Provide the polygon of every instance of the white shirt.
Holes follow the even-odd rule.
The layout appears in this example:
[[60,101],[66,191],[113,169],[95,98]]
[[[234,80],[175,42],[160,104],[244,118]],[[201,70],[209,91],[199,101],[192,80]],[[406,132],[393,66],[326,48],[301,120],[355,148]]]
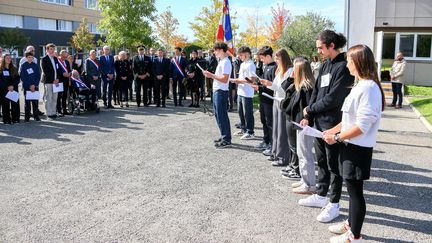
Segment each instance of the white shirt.
[[[216,69],[215,74],[216,75],[218,76],[228,74],[230,77],[232,69],[232,65],[228,57],[223,58],[225,59],[220,60]],[[213,92],[220,90],[228,91],[229,89],[229,82],[225,83],[219,82],[218,80],[214,79],[213,82]]]
[[[255,77],[256,71],[256,67],[252,60],[247,60],[249,61],[243,62],[240,66],[239,72],[239,76],[238,78],[242,80],[245,80],[246,76],[248,78]],[[237,94],[244,97],[252,98],[254,94],[254,90],[250,84],[248,83],[244,83],[246,84],[238,84],[238,87]]]
[[54,80],[58,79],[57,78],[57,67],[55,63],[54,58],[53,56],[49,56],[50,59],[54,70]]
[[363,133],[359,136],[345,141],[349,143],[364,147],[371,147],[375,146],[379,127],[382,110],[382,96],[378,85],[373,80],[361,80],[353,87],[349,95],[346,97],[342,107],[342,124],[341,133],[356,125],[357,125]]
[[289,68],[283,75],[277,74],[275,78],[272,83],[272,84],[269,88],[274,91],[274,97],[283,98],[285,98],[286,93],[284,89],[282,88],[282,84],[289,76],[290,78],[293,69],[291,68]]

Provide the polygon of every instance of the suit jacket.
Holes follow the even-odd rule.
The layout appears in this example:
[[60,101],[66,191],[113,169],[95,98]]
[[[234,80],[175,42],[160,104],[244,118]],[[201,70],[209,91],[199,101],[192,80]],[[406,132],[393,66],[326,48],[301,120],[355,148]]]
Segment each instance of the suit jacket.
[[[61,66],[60,59],[59,61],[60,73],[61,73],[59,77],[58,76],[59,81],[63,83],[68,82],[69,82],[69,78],[68,77],[64,77],[63,74],[65,72]],[[68,61],[66,59],[64,62],[67,72],[69,73],[71,72],[70,67],[70,65]]]
[[41,68],[44,75],[43,74],[43,79],[44,83],[48,84],[52,84],[55,78],[55,74],[57,74],[57,79],[59,79],[62,75],[62,74],[58,61],[59,60],[55,57],[53,57],[54,61],[56,67],[54,68],[48,55],[46,55],[46,56],[42,58],[41,64]]
[[162,62],[161,60],[160,62],[158,57],[154,62],[153,65],[153,72],[156,80],[156,76],[160,75],[164,75],[163,80],[168,79],[170,74],[170,63],[169,59],[165,58],[162,58]]
[[138,79],[138,75],[143,75],[147,74],[152,75],[152,63],[150,57],[145,55],[144,56],[143,60],[140,60],[140,56],[138,55],[133,58],[133,71],[135,76],[136,74],[136,79]]
[[183,74],[181,74],[177,67],[175,63],[175,59],[173,59],[178,57],[174,56],[171,61],[170,66],[170,78],[172,78],[174,80],[182,80],[183,78],[187,78],[186,71],[185,71],[188,64],[188,62],[185,58],[181,57],[180,58],[179,65],[181,69]]
[[96,84],[96,81],[93,79],[93,75],[94,76],[100,77],[101,73],[101,68],[100,64],[98,60],[94,60],[98,66],[98,67],[88,58],[87,60],[86,58],[85,65],[86,77],[87,81],[91,84]]
[[103,79],[107,77],[107,74],[114,74],[115,70],[114,57],[111,55],[108,56],[108,61],[105,55],[99,57],[100,68],[102,75]]

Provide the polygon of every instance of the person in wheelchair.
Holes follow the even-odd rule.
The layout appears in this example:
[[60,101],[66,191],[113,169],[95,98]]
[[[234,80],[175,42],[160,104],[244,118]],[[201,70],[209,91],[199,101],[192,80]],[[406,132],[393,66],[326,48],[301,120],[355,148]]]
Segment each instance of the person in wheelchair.
[[74,91],[79,99],[80,95],[85,97],[85,101],[89,102],[89,106],[91,110],[96,110],[98,107],[96,102],[97,100],[96,84],[87,82],[86,79],[82,79],[80,76],[79,72],[77,70],[73,70],[71,79],[74,90]]

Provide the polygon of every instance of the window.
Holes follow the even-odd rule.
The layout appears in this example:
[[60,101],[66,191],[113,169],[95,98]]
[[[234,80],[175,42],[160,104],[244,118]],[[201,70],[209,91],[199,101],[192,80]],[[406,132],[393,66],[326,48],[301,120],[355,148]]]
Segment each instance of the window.
[[93,23],[89,23],[88,26],[90,32],[93,33],[99,33],[97,29],[97,25]]
[[97,0],[85,0],[85,8],[90,9],[96,10],[97,8]]
[[39,0],[42,2],[57,4],[63,5],[67,5],[71,6],[71,0]]
[[49,19],[39,18],[38,21],[39,25],[39,29],[42,30],[57,30],[57,21],[53,19]]
[[19,28],[23,28],[23,18],[22,16],[10,15],[4,14],[0,14],[0,26],[3,27],[8,27],[13,28],[17,27]]
[[396,35],[395,33],[384,33],[383,40],[383,46],[382,55],[382,59],[394,59],[395,53]]
[[415,35],[413,34],[401,34],[400,36],[400,40],[399,51],[403,52],[405,57],[414,57],[414,41]]
[[57,30],[62,31],[67,31],[72,32],[72,22],[70,21],[61,20],[57,20]]
[[418,34],[417,39],[417,44],[416,57],[426,58],[430,58],[431,56],[431,55],[432,35],[424,35]]

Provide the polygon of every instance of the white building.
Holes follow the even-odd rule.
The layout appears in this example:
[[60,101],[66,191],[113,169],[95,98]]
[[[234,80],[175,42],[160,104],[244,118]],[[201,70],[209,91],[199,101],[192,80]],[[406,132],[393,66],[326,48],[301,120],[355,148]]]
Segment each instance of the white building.
[[[367,45],[373,49],[376,59],[381,70],[389,69],[393,61],[395,54],[399,51],[403,52],[408,63],[406,73],[406,83],[409,84],[432,86],[432,0],[346,0],[345,7],[345,33],[348,39],[348,47],[358,44],[363,44]],[[385,81],[384,71],[382,77]]]

